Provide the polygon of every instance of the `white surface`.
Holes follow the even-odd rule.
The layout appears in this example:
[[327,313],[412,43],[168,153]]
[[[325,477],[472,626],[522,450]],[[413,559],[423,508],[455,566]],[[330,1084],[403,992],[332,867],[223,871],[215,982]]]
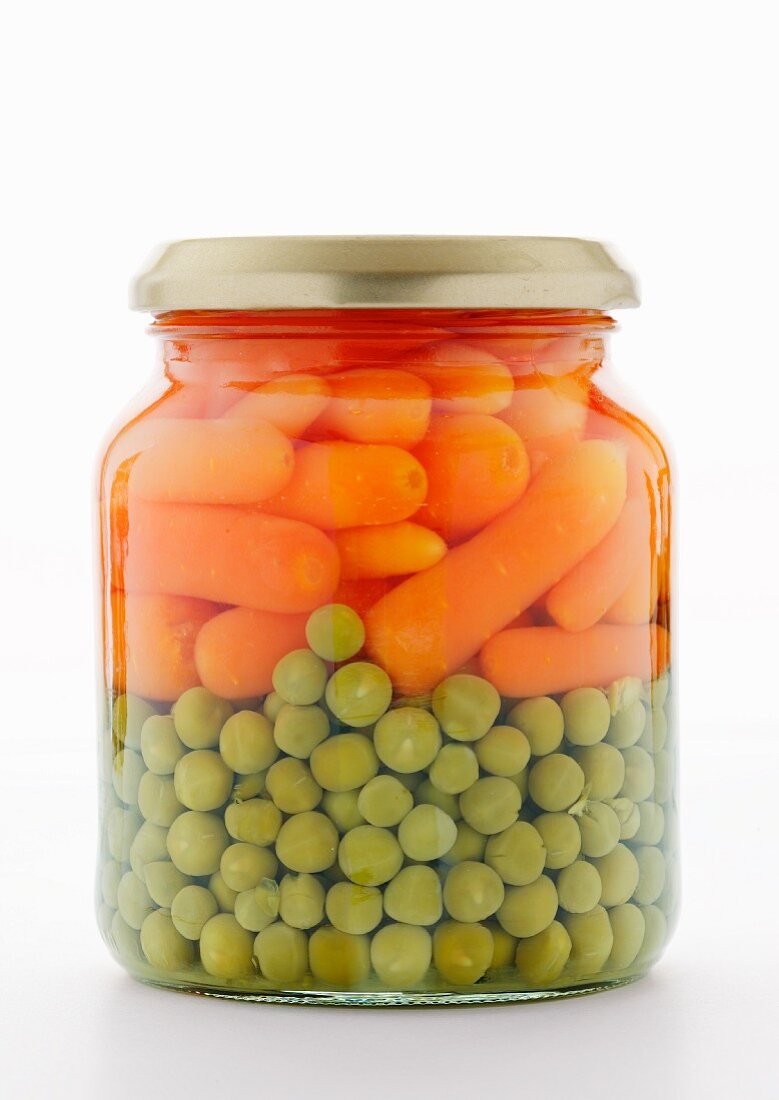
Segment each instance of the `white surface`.
[[[777,176],[775,162],[776,63],[769,5],[745,0],[737,6],[675,2],[443,3],[167,3],[101,4],[15,4],[4,22],[5,188],[2,263],[2,573],[0,801],[2,855],[0,1083],[4,1098],[210,1097],[238,1091],[282,1099],[352,1095],[540,1096],[766,1097],[779,1095],[776,1055],[776,794],[779,784],[777,498]],[[142,319],[125,311],[126,281],[158,240],[180,236],[313,232],[558,233],[610,239],[641,276],[645,307],[624,315],[613,353],[618,374],[659,416],[676,447],[683,759],[684,903],[681,927],[655,977],[628,990],[555,1006],[387,1013],[236,1006],[155,993],[125,979],[100,945],[91,913],[95,774],[91,551],[91,476],[99,437],[152,368]]]

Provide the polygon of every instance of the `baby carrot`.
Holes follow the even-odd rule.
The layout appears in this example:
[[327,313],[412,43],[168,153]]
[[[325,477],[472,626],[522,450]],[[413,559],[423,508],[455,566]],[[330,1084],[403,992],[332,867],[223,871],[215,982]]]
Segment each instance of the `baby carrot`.
[[634,572],[620,595],[608,609],[604,617],[607,622],[615,624],[639,624],[649,622],[654,615],[658,597],[658,577],[657,573],[660,563],[658,559],[652,560],[647,548],[643,562]]
[[357,580],[346,580],[342,578],[332,598],[332,602],[345,604],[353,609],[363,619],[367,611],[395,586],[393,580],[386,578],[377,578]]
[[205,624],[197,636],[194,655],[196,668],[203,685],[221,698],[238,699],[259,696],[271,690],[273,669],[280,658],[290,651],[305,647],[305,625],[308,615],[284,615],[271,612],[237,607],[222,612]]
[[329,599],[338,581],[338,555],[330,539],[321,531],[306,524],[237,507],[205,505],[151,503],[131,497],[125,579],[127,590],[189,595],[218,602],[287,613],[311,610]]
[[386,669],[400,691],[410,694],[427,691],[473,656],[491,636],[509,624],[590,552],[614,524],[625,500],[625,460],[619,448],[606,442],[590,441],[577,444],[570,452],[546,464],[519,502],[468,541],[450,551],[437,565],[402,582],[370,610],[366,617],[368,653]]
[[274,379],[248,393],[227,411],[225,415],[228,419],[261,420],[273,425],[287,437],[298,438],[322,412],[327,404],[329,391],[327,383],[323,379],[313,375],[289,374]]
[[407,518],[416,512],[424,499],[427,487],[427,479],[422,465],[405,450],[392,446],[343,442],[327,442],[303,445],[296,451],[294,476],[281,492],[261,504],[264,512],[305,522],[321,528],[335,529],[396,522]]
[[188,503],[247,504],[258,502],[277,493],[291,479],[294,461],[292,444],[276,427],[263,421],[177,420],[157,423],[158,438],[154,444],[140,454],[134,463],[130,477],[130,492],[149,500]]
[[586,387],[581,379],[569,376],[558,378],[536,375],[522,381],[515,391],[510,405],[501,415],[501,419],[513,428],[523,440],[530,459],[531,468],[534,474],[550,458],[565,452],[582,438],[587,418]]
[[425,468],[428,480],[427,496],[416,518],[442,534],[447,541],[459,541],[476,531],[505,510],[519,498],[527,485],[530,470],[527,454],[520,438],[510,427],[494,417],[482,414],[462,414],[435,418],[425,437],[413,453]]
[[424,526],[406,521],[397,523],[347,529],[336,533],[335,542],[341,561],[341,577],[345,580],[388,577],[414,573],[430,567],[440,560],[446,552],[446,545],[439,535]]
[[406,355],[401,361],[404,368],[426,381],[432,390],[434,411],[447,414],[468,413],[495,414],[508,406],[513,392],[513,378],[507,366],[488,351],[453,340],[430,344]]
[[558,627],[535,627],[502,631],[489,640],[481,651],[481,672],[504,696],[523,697],[560,693],[584,686],[606,686],[615,680],[627,676],[635,676],[645,680],[664,672],[669,660],[669,638],[664,628],[652,624],[640,626],[616,626],[599,624],[584,631],[571,633]]
[[208,601],[181,596],[137,594],[127,594],[124,603],[124,638],[115,638],[116,645],[126,648],[126,690],[154,700],[173,701],[183,692],[199,683],[194,657],[195,640],[201,627],[219,611],[218,607]]
[[428,425],[431,406],[430,387],[421,378],[398,369],[365,368],[340,372],[328,375],[327,382],[332,396],[312,430],[319,437],[334,437],[361,443],[392,444],[401,447],[413,447],[424,435]]
[[[619,518],[603,540],[549,591],[546,601],[546,607],[553,620],[560,626],[569,631],[582,631],[597,623],[625,588],[643,557],[647,556],[650,533],[650,518],[648,504],[644,499],[633,498],[626,501]],[[647,592],[649,581],[649,565],[648,560],[645,567]]]

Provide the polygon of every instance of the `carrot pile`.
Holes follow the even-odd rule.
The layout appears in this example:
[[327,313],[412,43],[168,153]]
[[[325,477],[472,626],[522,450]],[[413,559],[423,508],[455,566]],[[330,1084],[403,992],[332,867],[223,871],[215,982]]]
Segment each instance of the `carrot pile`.
[[271,672],[282,655],[305,644],[303,629],[308,612],[333,600],[354,607],[366,622],[366,655],[387,670],[399,695],[427,693],[444,677],[465,667],[479,670],[507,697],[555,693],[628,675],[655,676],[668,664],[668,462],[662,447],[645,424],[605,396],[592,382],[596,341],[582,335],[466,337],[442,332],[433,340],[376,346],[363,340],[296,341],[284,370],[285,341],[210,340],[191,384],[174,384],[118,434],[104,464],[106,573],[113,644],[109,671],[116,688],[166,702],[199,683],[228,700],[255,697],[271,690]]

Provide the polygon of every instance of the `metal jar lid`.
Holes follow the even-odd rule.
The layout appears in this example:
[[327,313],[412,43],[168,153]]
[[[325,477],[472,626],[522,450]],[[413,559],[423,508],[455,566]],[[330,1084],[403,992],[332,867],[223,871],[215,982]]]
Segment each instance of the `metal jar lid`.
[[620,266],[601,242],[564,237],[368,236],[301,237],[196,238],[169,243],[156,252],[131,284],[131,308],[158,313],[177,310],[393,309],[579,309],[608,310],[638,306],[639,298],[634,278]]

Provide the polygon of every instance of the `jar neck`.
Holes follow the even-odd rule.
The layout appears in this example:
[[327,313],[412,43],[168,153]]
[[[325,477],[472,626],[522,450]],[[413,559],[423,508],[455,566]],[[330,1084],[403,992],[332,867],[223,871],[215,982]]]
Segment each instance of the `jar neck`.
[[174,381],[208,385],[255,385],[289,372],[325,373],[357,366],[398,367],[421,346],[452,341],[477,347],[505,362],[517,377],[578,374],[591,375],[604,361],[607,334],[616,326],[611,316],[599,311],[410,310],[310,310],[259,312],[222,312],[200,311],[174,312],[157,315],[149,331],[157,338],[165,374]]

